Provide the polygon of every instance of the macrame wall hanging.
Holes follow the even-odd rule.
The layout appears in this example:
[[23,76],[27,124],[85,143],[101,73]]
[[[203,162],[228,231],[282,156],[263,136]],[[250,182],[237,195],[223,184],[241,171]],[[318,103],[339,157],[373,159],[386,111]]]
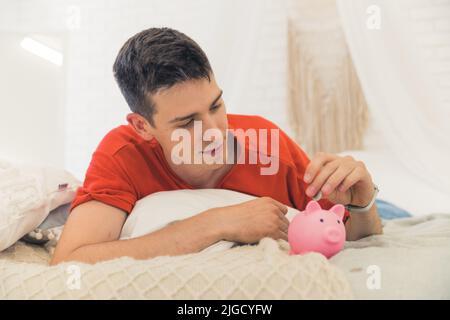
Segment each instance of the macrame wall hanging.
[[344,35],[340,25],[335,0],[296,0],[289,3],[288,32],[288,84],[289,88],[288,97],[289,120],[296,140],[310,156],[319,151],[335,153],[351,149],[362,149],[364,135],[368,122],[368,108],[346,44]]

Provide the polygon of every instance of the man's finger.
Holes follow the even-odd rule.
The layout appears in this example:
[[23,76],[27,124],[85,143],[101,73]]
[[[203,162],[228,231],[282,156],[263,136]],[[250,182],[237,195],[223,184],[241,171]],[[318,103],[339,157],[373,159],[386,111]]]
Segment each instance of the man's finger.
[[321,190],[324,195],[327,196],[334,192],[335,190],[344,179],[355,170],[355,167],[346,166],[342,165],[327,179],[325,183],[322,187]]
[[282,237],[280,238],[286,241],[288,241],[288,237],[287,230],[286,232],[282,232]]
[[334,161],[327,163],[320,171],[317,175],[312,181],[309,186],[306,190],[306,194],[310,197],[314,197],[321,189],[324,184],[331,175],[338,169],[341,164],[342,163],[338,160],[334,160]]
[[288,239],[287,232],[284,232],[280,230],[275,233],[273,238],[276,240],[281,239],[286,240],[284,241],[288,241]]
[[280,214],[280,217],[279,215],[281,222],[281,229],[287,232],[289,225],[289,221],[285,216],[285,215]]
[[288,210],[287,206],[274,199],[270,198],[272,199],[274,204],[280,209],[283,214],[285,214],[289,211]]
[[312,158],[305,171],[304,178],[305,183],[310,183],[318,173],[323,166],[328,162],[335,160],[337,157],[336,155],[324,153],[319,152]]
[[361,177],[363,174],[362,169],[358,168],[357,168],[348,175],[345,178],[341,183],[338,189],[341,192],[345,192],[361,179]]

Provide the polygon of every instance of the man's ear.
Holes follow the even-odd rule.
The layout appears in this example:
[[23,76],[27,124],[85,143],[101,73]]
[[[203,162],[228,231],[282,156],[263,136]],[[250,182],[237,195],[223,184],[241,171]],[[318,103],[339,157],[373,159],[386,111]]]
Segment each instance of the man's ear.
[[140,115],[136,113],[129,113],[126,118],[128,122],[141,137],[145,140],[149,141],[153,139],[154,137],[151,133],[151,126],[147,120],[143,117]]

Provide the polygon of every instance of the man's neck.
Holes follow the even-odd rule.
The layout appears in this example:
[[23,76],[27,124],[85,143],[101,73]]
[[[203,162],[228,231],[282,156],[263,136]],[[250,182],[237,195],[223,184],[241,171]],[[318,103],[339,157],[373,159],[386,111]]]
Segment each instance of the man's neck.
[[228,172],[232,168],[233,164],[225,164],[219,168],[205,172],[191,172],[187,175],[185,171],[179,172],[175,171],[177,175],[190,185],[195,188],[201,189],[202,188],[215,188],[220,181]]

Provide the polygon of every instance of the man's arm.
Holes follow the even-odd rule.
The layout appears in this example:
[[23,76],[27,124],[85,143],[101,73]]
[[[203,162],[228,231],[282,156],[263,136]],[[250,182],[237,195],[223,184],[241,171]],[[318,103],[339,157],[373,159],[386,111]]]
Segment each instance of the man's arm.
[[375,203],[368,212],[362,213],[351,213],[349,218],[345,224],[346,232],[346,241],[354,241],[375,234],[382,234],[382,227],[381,220],[378,214],[377,207]]
[[94,263],[119,257],[126,256],[138,259],[145,259],[161,255],[177,255],[199,251],[213,244],[222,238],[218,224],[213,221],[212,216],[206,211],[190,218],[177,222],[155,232],[137,238],[125,240],[118,240],[124,223],[126,219],[126,213],[121,210],[97,201],[90,201],[80,205],[73,209],[67,221],[50,264],[54,265],[64,261],[78,261],[88,263]]
[[254,243],[265,237],[287,240],[287,233],[289,222],[285,215],[288,211],[286,206],[268,197],[262,197],[235,205],[215,208],[200,213],[192,217],[178,221],[152,233],[137,238],[125,240],[118,240],[124,223],[126,219],[126,213],[121,210],[97,201],[91,201],[81,204],[73,209],[65,226],[52,260],[50,264],[54,265],[64,261],[79,261],[87,263],[94,263],[119,257],[128,256],[137,259],[147,259],[159,256],[168,255],[173,256],[197,252],[221,240],[244,243]]

